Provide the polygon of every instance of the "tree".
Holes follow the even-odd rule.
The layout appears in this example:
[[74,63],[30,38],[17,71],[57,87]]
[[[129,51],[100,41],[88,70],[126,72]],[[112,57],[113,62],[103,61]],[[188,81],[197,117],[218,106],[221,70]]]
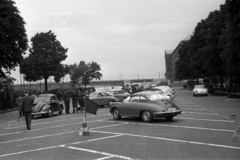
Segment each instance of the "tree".
[[16,3],[11,0],[1,0],[0,3],[0,77],[6,77],[5,73],[10,73],[10,70],[14,69],[17,65],[19,65],[22,59],[22,55],[26,53],[25,52],[27,48],[27,41],[28,43],[26,32],[24,25],[25,23],[23,19],[19,14],[19,13],[18,9],[13,5]]
[[49,32],[43,33],[38,33],[33,37],[31,38],[32,46],[29,51],[30,51],[30,53],[28,57],[23,60],[20,67],[20,71],[24,74],[24,78],[28,81],[34,81],[44,79],[45,83],[45,91],[49,90],[48,89],[47,84],[47,80],[50,76],[54,76],[55,83],[56,82],[60,82],[60,78],[65,76],[66,75],[68,71],[68,67],[60,63],[67,58],[67,57],[66,53],[68,49],[64,48],[61,44],[56,38],[56,35],[50,30]]
[[239,85],[240,83],[240,9],[239,11],[240,5],[240,0],[226,0],[226,30],[224,30],[222,37],[221,35],[220,45],[223,49],[223,51],[221,55],[222,60],[226,63],[225,67],[227,76],[231,79],[235,79],[236,82],[237,80]]
[[77,65],[76,63],[72,65],[69,65],[69,70],[70,78],[73,84],[77,84],[80,81],[85,87],[86,89],[86,85],[90,83],[93,79],[99,79],[102,77],[102,73],[101,75],[100,70],[101,70],[100,65],[95,62],[87,63],[86,65],[85,61],[79,61],[81,62]]

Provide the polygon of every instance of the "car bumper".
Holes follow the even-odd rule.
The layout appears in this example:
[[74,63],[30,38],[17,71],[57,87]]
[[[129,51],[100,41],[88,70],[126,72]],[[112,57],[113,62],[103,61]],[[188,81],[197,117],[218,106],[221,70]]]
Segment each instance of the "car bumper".
[[38,112],[34,113],[33,111],[32,115],[40,115],[47,114],[47,111],[42,111],[44,112]]
[[167,117],[178,116],[176,115],[181,114],[182,111],[180,110],[175,110],[177,111],[173,111],[161,112],[155,112],[153,115],[154,118],[158,118]]
[[195,95],[205,95],[209,93],[206,92],[197,92],[199,93],[195,93]]

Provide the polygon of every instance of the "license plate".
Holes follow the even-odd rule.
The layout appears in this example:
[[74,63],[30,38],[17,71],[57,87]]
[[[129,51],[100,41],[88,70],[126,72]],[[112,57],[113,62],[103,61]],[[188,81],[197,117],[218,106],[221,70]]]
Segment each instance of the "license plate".
[[176,111],[176,108],[171,108],[167,110],[173,112]]

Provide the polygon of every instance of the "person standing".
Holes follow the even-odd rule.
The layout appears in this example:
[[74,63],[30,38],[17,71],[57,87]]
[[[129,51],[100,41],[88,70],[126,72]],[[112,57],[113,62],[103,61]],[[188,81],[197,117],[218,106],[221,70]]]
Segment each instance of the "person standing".
[[23,116],[22,107],[22,98],[20,94],[16,100],[16,102],[18,107],[18,111],[19,117],[22,117]]
[[72,101],[73,113],[75,113],[75,110],[78,114],[78,108],[77,110],[78,102],[78,93],[74,90],[73,89],[72,96]]
[[32,114],[31,116],[32,111],[32,108],[34,101],[33,97],[28,95],[28,92],[25,92],[25,95],[22,99],[22,111],[24,114],[27,127],[28,130],[31,130],[31,122]]
[[69,106],[71,94],[70,93],[68,88],[64,93],[63,98],[64,101],[66,114],[69,114]]
[[80,107],[80,112],[82,112],[84,107],[84,94],[81,90],[80,88],[79,90],[78,96],[78,100]]
[[61,91],[59,89],[57,93],[57,97],[60,103],[61,100]]

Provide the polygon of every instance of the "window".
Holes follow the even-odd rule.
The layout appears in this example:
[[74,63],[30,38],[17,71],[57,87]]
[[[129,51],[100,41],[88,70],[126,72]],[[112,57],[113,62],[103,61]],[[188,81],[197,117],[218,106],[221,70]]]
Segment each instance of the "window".
[[139,102],[139,96],[135,96],[131,98],[130,101],[133,102]]
[[145,103],[147,100],[145,97],[141,96],[140,97],[139,102],[141,103]]

